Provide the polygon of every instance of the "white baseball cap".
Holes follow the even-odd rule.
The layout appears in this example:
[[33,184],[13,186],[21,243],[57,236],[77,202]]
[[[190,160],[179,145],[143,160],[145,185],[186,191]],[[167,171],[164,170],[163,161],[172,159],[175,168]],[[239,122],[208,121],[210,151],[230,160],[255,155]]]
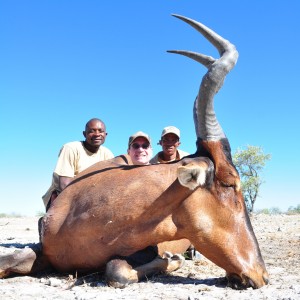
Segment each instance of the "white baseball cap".
[[172,133],[178,136],[179,139],[180,137],[180,131],[177,127],[173,126],[168,126],[164,128],[161,135],[161,138],[167,134]]
[[149,143],[151,146],[151,140],[149,135],[141,131],[139,131],[135,133],[129,137],[128,146],[129,149],[132,143],[133,143],[136,138],[140,137],[144,137]]

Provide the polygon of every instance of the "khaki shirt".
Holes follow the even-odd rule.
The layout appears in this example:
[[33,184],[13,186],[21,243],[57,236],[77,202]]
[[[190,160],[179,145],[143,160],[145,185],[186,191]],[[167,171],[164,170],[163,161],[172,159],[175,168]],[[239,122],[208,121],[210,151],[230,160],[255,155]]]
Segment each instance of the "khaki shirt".
[[46,207],[53,191],[61,192],[59,185],[59,176],[69,177],[72,178],[79,174],[79,173],[97,162],[113,158],[114,156],[112,152],[107,148],[103,146],[100,146],[97,152],[93,153],[89,151],[84,147],[83,142],[76,141],[65,144],[60,151],[58,159],[52,178],[52,183],[49,189],[42,198],[45,206]]
[[[162,163],[167,163],[171,161],[164,161],[161,157],[161,153],[162,155],[163,151],[161,151],[157,153],[150,161],[151,164]],[[177,158],[172,161],[179,160],[184,157],[189,155],[190,154],[186,152],[179,149],[177,149],[176,157]]]

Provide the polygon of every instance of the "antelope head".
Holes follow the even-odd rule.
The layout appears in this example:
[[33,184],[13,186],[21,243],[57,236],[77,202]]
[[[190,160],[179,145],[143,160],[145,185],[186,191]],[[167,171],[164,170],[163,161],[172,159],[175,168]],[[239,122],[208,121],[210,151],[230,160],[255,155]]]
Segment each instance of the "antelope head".
[[[213,103],[214,97],[223,85],[226,76],[234,67],[238,58],[238,53],[234,45],[204,25],[191,19],[178,15],[174,16],[190,25],[203,35],[207,40],[217,48],[220,58],[215,58],[194,52],[182,50],[171,50],[167,52],[186,56],[202,64],[208,69],[201,82],[198,94],[194,103],[193,113],[197,140],[197,150],[194,156],[202,156],[210,158],[214,165],[214,177],[212,186],[206,189],[205,199],[194,196],[194,209],[188,213],[190,218],[195,218],[193,224],[198,224],[198,230],[201,241],[199,242],[194,238],[195,234],[190,234],[189,239],[199,251],[218,265],[226,270],[229,281],[235,288],[251,286],[255,288],[260,287],[268,282],[268,275],[260,251],[245,205],[240,186],[240,180],[239,175],[232,161],[230,145],[228,140],[216,117]],[[211,230],[201,227],[201,218],[210,220]]]

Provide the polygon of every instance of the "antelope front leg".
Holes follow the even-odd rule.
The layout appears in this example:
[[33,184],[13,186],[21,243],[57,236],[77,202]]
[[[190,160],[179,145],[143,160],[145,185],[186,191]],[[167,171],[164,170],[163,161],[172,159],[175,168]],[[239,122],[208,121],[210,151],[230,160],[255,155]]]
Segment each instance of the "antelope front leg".
[[163,257],[157,257],[152,261],[146,264],[134,268],[123,259],[114,259],[110,261],[107,265],[105,274],[108,285],[117,288],[123,288],[132,283],[136,283],[152,275],[162,272],[172,272],[182,267],[185,261],[184,257],[178,254],[173,255],[169,252],[165,252]]

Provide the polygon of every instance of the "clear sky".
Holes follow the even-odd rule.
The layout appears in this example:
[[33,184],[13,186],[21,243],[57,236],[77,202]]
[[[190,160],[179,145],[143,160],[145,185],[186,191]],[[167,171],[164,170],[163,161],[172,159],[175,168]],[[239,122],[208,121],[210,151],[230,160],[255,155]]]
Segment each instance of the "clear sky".
[[240,55],[236,66],[227,77],[223,87],[215,98],[215,107],[218,119],[231,143],[232,152],[249,145],[260,146],[272,156],[263,173],[264,182],[255,208],[267,208],[276,207],[285,210],[300,203],[298,188],[300,181],[299,137],[300,101],[299,91],[300,49],[300,1],[257,0],[239,1],[211,1],[190,0],[146,1],[46,0],[42,1],[0,0],[0,105],[1,143],[0,152],[1,180],[0,213],[15,213],[25,215],[34,215],[44,209],[41,197],[49,187],[59,151],[63,143],[83,139],[82,133],[85,124],[90,118],[99,117],[106,122],[108,134],[105,144],[115,155],[126,153],[128,137],[137,130],[143,130],[152,136],[154,153],[161,149],[156,144],[164,127],[172,124],[181,130],[181,149],[193,153],[196,139],[192,114],[193,103],[201,80],[206,71],[205,67],[185,57],[167,53],[166,50],[177,49],[191,50],[218,57],[218,53],[206,39],[185,23],[171,16],[175,13],[200,21],[236,45]]

